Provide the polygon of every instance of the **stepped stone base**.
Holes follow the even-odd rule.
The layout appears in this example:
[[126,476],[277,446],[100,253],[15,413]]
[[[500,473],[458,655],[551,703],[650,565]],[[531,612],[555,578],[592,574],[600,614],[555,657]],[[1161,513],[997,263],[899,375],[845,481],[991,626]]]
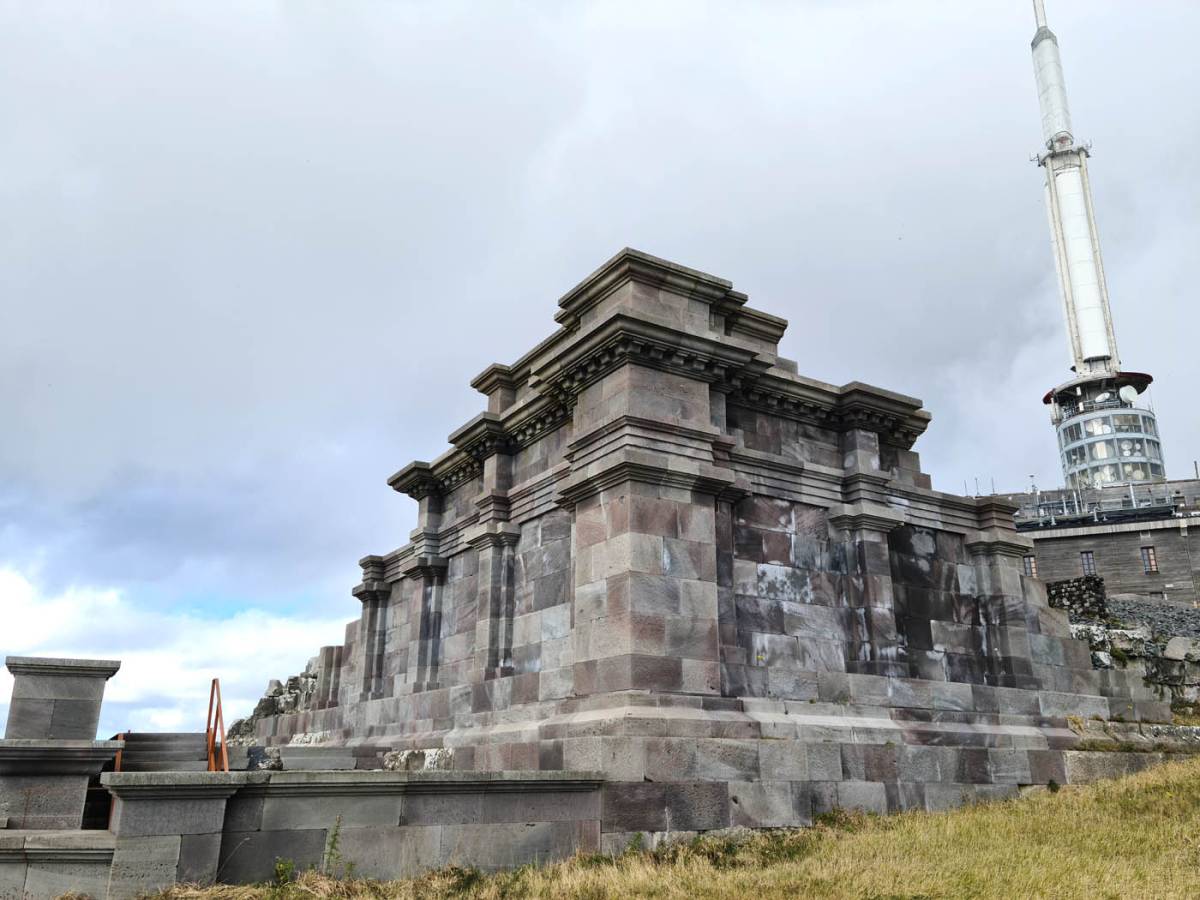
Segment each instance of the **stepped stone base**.
[[[912,447],[931,419],[918,400],[857,382],[837,387],[804,377],[778,350],[787,322],[751,308],[728,281],[626,249],[559,300],[559,330],[511,365],[493,364],[471,383],[488,398],[486,410],[448,437],[452,447],[433,462],[407,464],[388,483],[419,502],[417,527],[399,549],[361,559],[360,613],[339,645],[322,648],[303,675],[272,686],[247,731],[263,745],[362,749],[324,755],[340,765],[378,759],[378,749],[443,749],[442,764],[466,772],[597,770],[604,774],[600,830],[611,847],[631,833],[803,824],[832,806],[885,810],[942,807],[1072,777],[1065,754],[1080,742],[1067,720],[1166,721],[1171,714],[1136,677],[1093,669],[1088,645],[1071,637],[1065,612],[1048,607],[1044,586],[1020,570],[1031,543],[1014,531],[1012,504],[936,492]],[[854,342],[851,332],[820,339]]]

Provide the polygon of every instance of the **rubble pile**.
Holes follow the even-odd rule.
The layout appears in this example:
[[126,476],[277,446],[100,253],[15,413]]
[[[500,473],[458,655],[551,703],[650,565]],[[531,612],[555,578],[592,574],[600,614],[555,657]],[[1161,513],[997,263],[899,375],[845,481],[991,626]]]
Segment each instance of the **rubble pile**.
[[284,683],[275,678],[269,681],[265,694],[258,702],[250,716],[234,721],[227,731],[227,739],[230,744],[248,746],[254,744],[255,724],[261,719],[277,715],[295,712],[306,708],[316,690],[318,678],[317,671],[318,657],[312,657],[302,673],[289,677]]

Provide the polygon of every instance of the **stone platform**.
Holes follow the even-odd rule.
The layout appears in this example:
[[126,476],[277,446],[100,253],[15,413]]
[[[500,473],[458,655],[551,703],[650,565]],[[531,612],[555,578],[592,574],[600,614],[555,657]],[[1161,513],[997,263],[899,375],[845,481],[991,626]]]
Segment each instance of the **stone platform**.
[[[632,832],[700,831],[726,827],[802,824],[831,806],[886,810],[949,805],[1072,778],[1066,752],[1080,741],[1067,719],[1168,720],[1170,711],[1135,676],[1093,670],[1087,643],[1072,639],[1064,613],[1048,607],[1043,584],[1022,574],[1020,561],[1032,544],[1013,529],[1014,505],[935,491],[912,448],[931,420],[918,399],[856,382],[838,387],[805,377],[777,349],[788,323],[756,309],[726,280],[625,249],[559,300],[558,330],[511,365],[492,364],[471,383],[487,398],[487,409],[449,436],[451,448],[431,463],[410,462],[388,484],[419,502],[417,528],[400,548],[361,559],[360,616],[347,626],[343,643],[323,648],[305,673],[260,703],[253,732],[261,744],[446,749],[450,767],[468,772],[592,770],[603,772],[602,844],[615,848]],[[849,326],[845,334],[820,336],[855,346]]]

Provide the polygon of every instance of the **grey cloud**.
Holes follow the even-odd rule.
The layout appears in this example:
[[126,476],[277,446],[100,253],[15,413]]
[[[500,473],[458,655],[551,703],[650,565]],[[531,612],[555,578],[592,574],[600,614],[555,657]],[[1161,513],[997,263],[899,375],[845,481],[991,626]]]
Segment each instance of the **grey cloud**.
[[[555,298],[617,249],[628,244],[731,278],[760,307],[792,321],[783,347],[805,373],[830,381],[867,380],[923,397],[935,420],[918,447],[937,486],[954,491],[976,478],[1007,488],[1058,477],[1054,445],[1039,397],[1068,366],[1036,166],[1038,121],[1028,49],[1032,18],[1025,2],[881,3],[523,3],[6,5],[0,8],[0,53],[13,77],[0,81],[0,200],[8,213],[0,227],[0,492],[0,565],[36,560],[60,579],[118,584],[161,603],[208,593],[345,605],[357,556],[400,546],[412,524],[410,506],[382,481],[410,458],[430,458],[482,402],[466,382],[492,360],[510,361],[551,330]],[[1190,298],[1200,184],[1189,161],[1200,127],[1190,61],[1200,8],[1189,2],[1145,4],[1054,0],[1049,16],[1061,39],[1078,132],[1096,142],[1092,177],[1125,363],[1153,371],[1170,471],[1186,475],[1200,437],[1186,387],[1196,318]]]

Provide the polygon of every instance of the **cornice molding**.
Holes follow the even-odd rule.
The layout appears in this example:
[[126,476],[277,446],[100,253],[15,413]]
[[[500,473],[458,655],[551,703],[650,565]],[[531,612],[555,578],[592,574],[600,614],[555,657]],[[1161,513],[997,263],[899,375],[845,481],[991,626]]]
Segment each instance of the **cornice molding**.
[[564,348],[558,356],[542,364],[530,376],[534,389],[568,407],[573,406],[576,397],[586,387],[623,365],[632,363],[681,375],[708,383],[735,382],[767,372],[770,364],[753,351],[708,337],[687,333],[619,311],[576,342]]
[[563,296],[558,303],[560,310],[555,316],[556,321],[568,328],[575,328],[583,315],[610,294],[629,282],[634,281],[714,305],[727,300],[733,293],[731,281],[671,262],[631,248],[624,248]]
[[477,526],[464,536],[464,542],[476,549],[480,549],[491,546],[515,545],[519,541],[521,532],[520,527],[516,524],[505,522],[491,522],[484,525]]
[[443,574],[448,567],[448,560],[444,557],[428,555],[417,555],[406,561],[402,571],[405,577],[421,576],[427,578],[435,578]]
[[839,388],[803,381],[795,381],[768,373],[756,379],[747,381],[731,395],[732,401],[739,405],[794,419],[839,432],[857,428],[880,433],[887,443],[909,450],[926,428],[931,418],[919,400],[854,381]]
[[439,492],[439,485],[433,474],[433,468],[429,463],[422,461],[413,461],[398,471],[388,479],[388,485],[398,492],[408,495],[413,499],[419,501]]
[[450,435],[449,442],[472,459],[483,461],[494,454],[510,452],[510,436],[499,415],[488,412],[484,412]]
[[703,465],[694,471],[672,468],[664,463],[657,463],[648,459],[636,459],[621,455],[599,471],[573,473],[559,489],[557,499],[559,506],[571,508],[581,500],[626,481],[677,487],[713,495],[730,497],[744,491],[744,486],[738,484],[732,470]]
[[365,603],[388,600],[391,592],[389,583],[381,578],[377,580],[365,581],[354,587],[351,592],[360,602]]
[[499,363],[493,363],[470,382],[470,386],[483,394],[488,395],[498,389],[506,389],[515,390],[519,385],[519,381],[513,368]]
[[1020,558],[1032,552],[1033,541],[1014,531],[1007,531],[996,527],[967,534],[965,541],[965,546],[968,552],[977,555]]
[[8,656],[5,661],[7,669],[15,676],[41,676],[111,678],[121,667],[120,660],[105,660]]
[[123,741],[87,741],[35,739],[0,739],[0,776],[62,774],[93,775],[98,774],[106,762],[114,758],[124,745]]
[[907,518],[902,512],[872,503],[855,503],[829,508],[828,521],[833,527],[848,531],[867,530],[887,533],[906,524]]

